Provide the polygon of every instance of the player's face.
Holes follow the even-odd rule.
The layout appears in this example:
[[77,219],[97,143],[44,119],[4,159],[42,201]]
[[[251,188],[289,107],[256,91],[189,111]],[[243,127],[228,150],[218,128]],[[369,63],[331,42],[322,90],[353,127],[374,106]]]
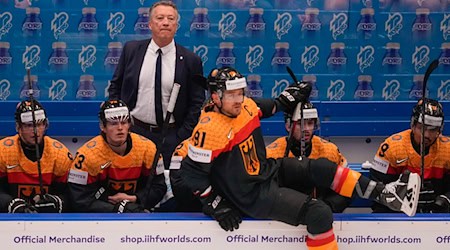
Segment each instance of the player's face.
[[[425,147],[428,147],[432,145],[440,135],[440,128],[438,127],[425,126],[425,130],[424,137]],[[415,143],[420,145],[421,141],[421,134],[422,126],[424,126],[420,123],[415,123],[417,124],[413,125],[412,130],[413,136]]]
[[152,32],[152,37],[158,46],[163,47],[170,43],[173,39],[177,30],[178,22],[177,24],[178,18],[178,13],[173,7],[169,6],[159,5],[153,9],[150,15],[149,27]]
[[232,117],[236,117],[241,113],[242,105],[242,104],[244,100],[244,89],[238,89],[234,90],[230,90],[224,91],[222,97],[221,101],[222,103],[222,107],[221,111],[226,115]]
[[107,121],[105,126],[102,126],[102,130],[105,134],[107,142],[112,145],[121,145],[126,141],[129,131],[130,126],[130,122],[127,120],[123,120],[125,121]]
[[[305,119],[304,122],[303,132],[305,140],[305,141],[309,142],[311,139],[312,138],[315,126],[315,119]],[[302,140],[301,139],[301,125],[300,120],[298,120],[293,132],[293,137],[298,141]],[[286,122],[286,127],[287,131],[290,131],[291,127],[290,128],[291,124],[287,123]]]
[[[24,124],[17,125],[17,130],[20,137],[23,142],[28,145],[35,145],[35,137],[33,125],[32,123],[22,123]],[[44,134],[45,134],[46,127],[47,127],[45,122],[41,122],[36,124],[36,128],[37,134],[36,132],[38,144],[42,142]]]

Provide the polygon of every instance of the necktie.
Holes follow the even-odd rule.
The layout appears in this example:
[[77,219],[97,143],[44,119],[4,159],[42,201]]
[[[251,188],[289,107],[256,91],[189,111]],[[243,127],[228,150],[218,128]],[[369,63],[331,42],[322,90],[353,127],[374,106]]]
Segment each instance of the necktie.
[[158,55],[156,63],[155,80],[155,104],[156,120],[159,127],[162,127],[163,123],[163,112],[162,107],[161,86],[161,70],[162,60],[161,56],[162,52],[160,48],[157,51]]

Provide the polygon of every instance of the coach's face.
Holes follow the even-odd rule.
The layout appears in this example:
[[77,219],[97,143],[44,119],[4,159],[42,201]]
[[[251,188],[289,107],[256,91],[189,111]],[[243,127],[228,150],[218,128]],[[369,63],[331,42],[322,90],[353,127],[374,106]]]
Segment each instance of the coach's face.
[[169,44],[173,39],[177,30],[177,26],[178,14],[176,10],[171,6],[159,5],[154,8],[150,14],[149,28],[152,32],[152,38],[159,47],[163,47]]

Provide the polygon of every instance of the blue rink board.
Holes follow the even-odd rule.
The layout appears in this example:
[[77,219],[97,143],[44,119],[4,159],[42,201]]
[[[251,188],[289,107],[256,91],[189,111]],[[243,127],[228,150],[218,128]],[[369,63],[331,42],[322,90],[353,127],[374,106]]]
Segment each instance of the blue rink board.
[[[162,213],[140,214],[124,214],[106,213],[102,214],[96,213],[69,213],[65,214],[0,214],[0,221],[131,221],[146,221],[150,220],[163,221],[185,220],[188,221],[211,220],[211,218],[200,213]],[[403,214],[334,214],[334,220],[337,221],[450,221],[450,214],[417,214],[413,217],[409,217]],[[256,220],[251,218],[246,218],[243,220]]]
[[[394,102],[378,101],[367,101],[363,102],[353,101],[322,101],[318,102],[313,102],[319,112],[319,116],[321,123],[321,129],[315,133],[321,136],[362,136],[366,137],[375,136],[388,136],[392,134],[403,130],[409,128],[411,112],[416,102],[412,101],[398,101]],[[101,101],[66,101],[62,102],[42,101],[44,107],[50,120],[50,126],[47,133],[52,136],[68,136],[72,137],[85,136],[93,136],[98,135],[99,131],[97,115]],[[0,102],[0,137],[14,134],[15,130],[14,113],[17,102],[11,101]],[[278,113],[272,117],[261,121],[261,128],[265,136],[281,136],[286,135],[282,113]],[[445,112],[450,110],[450,101],[445,101],[440,103],[442,103],[446,116],[445,123],[449,123],[450,112]],[[450,126],[446,125],[444,129],[443,135],[448,135],[450,131]]]

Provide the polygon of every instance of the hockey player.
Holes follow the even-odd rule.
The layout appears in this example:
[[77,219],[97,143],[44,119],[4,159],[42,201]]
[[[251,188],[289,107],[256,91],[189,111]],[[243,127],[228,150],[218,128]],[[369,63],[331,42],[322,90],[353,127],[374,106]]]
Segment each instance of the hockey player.
[[[65,194],[67,186],[67,174],[70,168],[72,157],[68,149],[60,142],[50,137],[45,135],[49,125],[47,115],[42,105],[36,100],[31,101],[27,100],[18,103],[15,113],[15,123],[17,134],[0,140],[0,208],[1,212],[17,213],[44,213],[49,212],[58,213],[67,210],[67,204]],[[39,175],[38,164],[38,158],[36,150],[36,139],[37,139],[39,154],[39,163],[41,175]],[[33,104],[34,102],[34,109],[35,123],[33,126]],[[36,134],[33,132],[36,126]]]
[[74,211],[85,212],[115,212],[119,213],[136,212],[146,212],[153,208],[161,199],[166,191],[162,164],[158,164],[154,169],[152,165],[156,152],[156,145],[146,138],[130,132],[131,118],[129,110],[125,103],[120,100],[110,100],[102,103],[99,114],[101,134],[88,141],[78,150],[70,171],[68,180],[71,199]]
[[[307,245],[309,249],[337,249],[337,245],[332,227],[333,218],[331,209],[322,201],[314,199],[291,188],[292,184],[306,180],[311,181],[317,186],[330,188],[343,196],[350,197],[355,193],[363,197],[377,200],[396,210],[405,212],[409,215],[414,215],[420,183],[420,179],[417,174],[404,173],[396,182],[386,185],[369,180],[359,173],[343,167],[325,159],[312,160],[307,158],[300,160],[295,158],[267,159],[259,118],[269,117],[279,110],[292,113],[298,103],[308,97],[312,87],[304,83],[295,83],[288,87],[274,100],[270,99],[254,100],[243,96],[247,81],[237,70],[228,67],[212,69],[207,80],[211,95],[211,105],[205,107],[195,128],[188,145],[188,154],[181,164],[181,176],[185,182],[203,203],[203,212],[218,221],[220,226],[227,231],[237,229],[241,220],[241,213],[254,218],[278,220],[296,226],[300,224],[305,225],[308,232]],[[405,196],[412,196],[410,202]]]
[[[450,138],[441,134],[443,129],[444,121],[444,115],[442,106],[438,101],[430,99],[421,99],[417,103],[413,109],[411,117],[411,128],[391,136],[384,141],[380,146],[374,158],[372,169],[370,171],[371,178],[387,183],[397,178],[405,169],[415,173],[421,174],[421,156],[420,152],[421,134],[422,127],[425,126],[424,140],[425,144],[424,179],[423,187],[420,193],[419,199],[419,203],[417,212],[428,213],[450,212],[450,156],[448,152],[450,151]],[[374,212],[391,212],[392,210],[387,207],[380,204],[374,204],[372,208]],[[425,117],[422,118],[422,101],[425,100]]]
[[[300,120],[295,123],[292,119],[292,115],[285,113],[284,115],[286,131],[290,132],[292,126],[292,138],[289,147],[288,157],[294,157],[299,158],[300,156],[307,157],[311,159],[325,158],[340,166],[347,167],[347,161],[344,156],[340,153],[338,147],[334,144],[314,134],[320,127],[320,120],[318,116],[318,112],[311,102],[308,101],[303,104],[303,132],[301,131]],[[333,212],[338,213],[342,212],[350,204],[351,199],[340,195],[328,188],[316,189],[310,181],[297,182],[298,187],[291,187],[304,193],[309,194],[314,192],[314,196],[323,200],[326,204],[330,206]],[[283,158],[288,144],[288,137],[284,136],[277,139],[266,147],[267,158]],[[305,144],[303,150],[301,147],[301,138],[303,134]],[[297,116],[301,119],[301,113]]]

